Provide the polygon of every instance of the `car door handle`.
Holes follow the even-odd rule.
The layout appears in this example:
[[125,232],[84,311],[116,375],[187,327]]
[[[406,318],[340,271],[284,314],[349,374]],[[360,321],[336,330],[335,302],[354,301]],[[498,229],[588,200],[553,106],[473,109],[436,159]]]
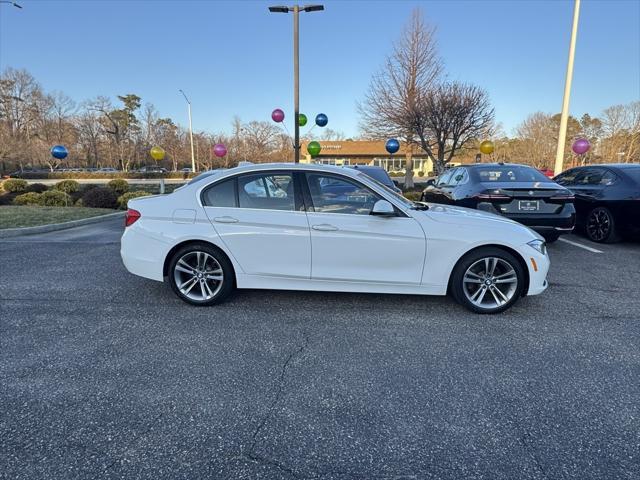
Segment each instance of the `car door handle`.
[[328,224],[320,224],[316,225],[311,226],[314,230],[323,231],[334,231],[338,230],[338,228],[332,225]]
[[214,220],[215,222],[222,223],[235,223],[239,222],[239,220],[233,217],[228,216],[225,216],[221,217],[215,217]]

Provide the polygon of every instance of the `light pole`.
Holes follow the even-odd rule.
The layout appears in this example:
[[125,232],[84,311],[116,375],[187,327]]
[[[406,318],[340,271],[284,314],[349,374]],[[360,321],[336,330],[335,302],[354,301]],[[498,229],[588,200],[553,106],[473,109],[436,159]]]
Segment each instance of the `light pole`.
[[17,8],[22,9],[23,7],[17,3],[12,1],[6,0],[0,0],[0,3],[3,3],[12,5]]
[[574,0],[574,5],[573,20],[570,43],[569,54],[566,76],[559,132],[557,149],[554,170],[554,174],[557,175],[561,173],[563,169],[564,150],[565,144],[569,111],[569,107],[573,70],[579,17],[580,5],[580,0]]
[[191,153],[192,167],[192,172],[196,173],[196,168],[194,150],[193,136],[192,127],[191,103],[182,89],[179,89],[180,92],[184,97],[188,105],[189,128],[190,138]]
[[285,6],[275,6],[269,7],[269,11],[273,13],[286,13],[293,12],[293,32],[294,54],[294,159],[295,163],[299,163],[300,157],[299,118],[299,11],[307,12],[320,11],[324,10],[324,5],[309,5],[301,7],[298,4],[291,7]]

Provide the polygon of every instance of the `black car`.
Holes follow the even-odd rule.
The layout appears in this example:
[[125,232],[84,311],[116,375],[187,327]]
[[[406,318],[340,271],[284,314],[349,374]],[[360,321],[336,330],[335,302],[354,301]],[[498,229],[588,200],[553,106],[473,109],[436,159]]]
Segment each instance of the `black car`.
[[397,186],[390,177],[387,171],[383,168],[378,166],[362,165],[355,165],[353,166],[347,166],[347,168],[352,168],[362,172],[398,193],[402,194],[402,190],[399,188]]
[[609,243],[619,240],[622,236],[640,233],[640,164],[608,164],[572,168],[558,175],[553,180],[571,190],[575,196],[575,206],[577,213],[577,226],[583,230],[589,239],[596,242]]
[[435,183],[426,187],[421,196],[422,201],[454,205],[481,210],[505,216],[532,228],[544,236],[548,242],[556,241],[561,234],[572,232],[575,222],[575,209],[573,203],[574,197],[570,190],[558,184],[533,167],[516,164],[493,163],[465,165],[453,168],[441,175]]

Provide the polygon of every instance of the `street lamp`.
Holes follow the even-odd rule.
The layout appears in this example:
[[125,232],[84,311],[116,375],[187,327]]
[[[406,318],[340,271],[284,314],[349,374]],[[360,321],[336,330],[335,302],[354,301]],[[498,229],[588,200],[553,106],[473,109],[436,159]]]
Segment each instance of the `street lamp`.
[[191,107],[191,103],[182,89],[178,90],[184,97],[188,105],[189,128],[190,138],[191,152],[192,168],[192,172],[196,173],[196,168],[194,152],[194,148],[192,128],[192,120]]
[[299,163],[300,157],[299,112],[299,11],[311,12],[324,10],[324,5],[309,5],[303,6],[295,5],[291,7],[285,6],[273,6],[269,7],[269,11],[273,13],[286,13],[293,12],[293,32],[294,54],[294,159],[295,163]]
[[12,5],[17,8],[21,9],[24,8],[20,5],[18,3],[7,0],[0,0],[0,3],[3,3]]

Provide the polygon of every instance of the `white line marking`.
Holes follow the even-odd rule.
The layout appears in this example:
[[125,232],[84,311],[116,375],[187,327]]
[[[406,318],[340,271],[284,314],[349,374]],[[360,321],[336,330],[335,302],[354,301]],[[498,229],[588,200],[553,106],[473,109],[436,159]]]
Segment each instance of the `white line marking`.
[[603,253],[603,251],[594,248],[575,242],[568,240],[564,238],[560,238],[559,240],[577,247],[582,248],[593,253]]

